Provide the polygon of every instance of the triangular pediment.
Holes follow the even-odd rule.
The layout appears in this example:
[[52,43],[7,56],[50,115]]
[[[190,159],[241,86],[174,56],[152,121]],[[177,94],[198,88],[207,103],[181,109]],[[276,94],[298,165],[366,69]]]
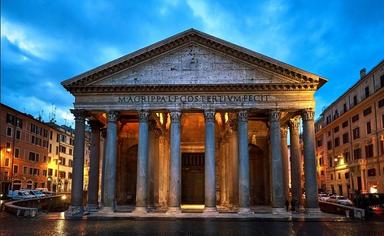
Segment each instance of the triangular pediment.
[[191,44],[167,53],[134,66],[126,70],[92,83],[90,85],[100,86],[143,85],[174,85],[205,84],[277,84],[283,84],[300,83],[297,80],[286,77],[280,75],[245,62],[197,44]]
[[190,85],[205,85],[246,84],[284,85],[297,84],[311,87],[315,89],[323,85],[327,81],[316,75],[286,64],[276,60],[193,29],[191,29],[139,50],[108,63],[68,80],[62,82],[63,86],[70,91],[81,88],[88,88],[116,86],[132,86],[165,85],[169,86]]

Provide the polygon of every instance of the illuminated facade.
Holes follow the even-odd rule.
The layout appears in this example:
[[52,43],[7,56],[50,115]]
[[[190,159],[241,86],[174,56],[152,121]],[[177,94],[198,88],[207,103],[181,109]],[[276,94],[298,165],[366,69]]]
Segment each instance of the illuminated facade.
[[351,196],[355,191],[368,192],[384,192],[384,62],[382,61],[366,75],[365,68],[360,73],[360,80],[328,107],[323,112],[320,119],[316,123],[317,170],[318,173],[319,185],[324,191],[346,196]]
[[49,127],[40,121],[29,115],[20,112],[0,103],[0,133],[0,143],[1,147],[0,160],[0,175],[1,193],[6,193],[8,189],[14,189],[27,188],[31,189],[36,187],[43,188],[47,187],[47,177],[48,143]]
[[[303,123],[305,192],[306,190],[306,211],[318,212],[314,135],[314,92],[327,81],[318,76],[198,31],[191,29],[159,42],[63,82],[63,86],[76,97],[72,113],[76,116],[71,207],[67,212],[67,216],[81,216],[83,212],[82,173],[84,164],[85,120],[89,120],[91,131],[91,148],[88,193],[88,210],[95,211],[109,212],[122,211],[129,205],[134,206],[134,213],[143,214],[154,209],[172,214],[180,213],[182,204],[202,204],[204,213],[216,213],[225,207],[243,214],[250,213],[253,206],[269,206],[274,213],[285,212],[285,203],[289,198],[289,185],[287,136],[290,129],[291,173],[292,197],[297,208],[301,198],[301,182],[299,126],[301,118]],[[101,203],[99,206],[99,161],[102,156],[101,188]],[[105,132],[105,148],[101,153],[100,142],[102,128]]]

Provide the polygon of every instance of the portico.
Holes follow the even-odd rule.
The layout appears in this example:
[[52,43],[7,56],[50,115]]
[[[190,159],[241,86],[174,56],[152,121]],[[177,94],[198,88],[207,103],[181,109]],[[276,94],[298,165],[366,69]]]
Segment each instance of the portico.
[[[302,119],[304,148],[304,172],[306,199],[305,208],[312,212],[318,211],[315,155],[314,148],[314,92],[326,82],[323,78],[192,29],[135,52],[63,82],[63,86],[76,97],[73,112],[76,121],[75,128],[76,132],[71,206],[67,213],[68,217],[83,215],[82,176],[84,161],[84,144],[85,120],[90,120],[92,132],[91,171],[89,181],[88,206],[93,210],[112,213],[121,206],[134,205],[133,213],[142,214],[160,210],[172,215],[181,213],[181,204],[190,202],[204,204],[203,214],[219,214],[222,207],[235,210],[240,214],[251,214],[253,205],[270,205],[276,214],[284,211],[286,201],[290,201],[288,182],[292,185],[292,199],[299,203],[301,198],[301,174],[299,137],[297,120]],[[291,148],[291,181],[288,180],[287,126],[290,130]],[[97,198],[99,177],[96,169],[102,157],[102,198]],[[100,143],[101,127],[106,129],[105,141]],[[105,154],[100,153],[99,145],[105,145]]]

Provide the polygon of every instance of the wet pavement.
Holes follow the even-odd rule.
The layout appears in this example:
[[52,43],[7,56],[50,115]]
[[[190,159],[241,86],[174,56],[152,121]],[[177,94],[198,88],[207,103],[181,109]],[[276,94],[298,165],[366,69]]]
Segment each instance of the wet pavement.
[[309,236],[321,235],[384,235],[384,222],[364,221],[308,221],[264,220],[260,219],[256,220],[232,219],[177,219],[125,220],[64,220],[59,218],[57,214],[42,214],[36,218],[28,219],[15,217],[4,212],[0,212],[0,235],[104,235],[115,235],[119,234],[126,235],[237,235],[311,235]]

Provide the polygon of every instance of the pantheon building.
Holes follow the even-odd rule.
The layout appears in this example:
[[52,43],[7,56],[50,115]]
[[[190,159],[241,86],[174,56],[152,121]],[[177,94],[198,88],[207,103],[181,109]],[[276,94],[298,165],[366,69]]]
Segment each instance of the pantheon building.
[[[274,214],[284,213],[287,202],[295,209],[304,209],[308,212],[318,212],[317,185],[314,138],[314,93],[326,82],[324,78],[196,30],[190,29],[62,82],[63,86],[75,97],[73,113],[75,117],[75,141],[72,180],[71,206],[67,212],[67,216],[81,216],[85,210],[110,213],[124,211],[143,214],[158,212],[169,214],[183,214],[186,206],[201,206],[201,214],[220,214],[224,211],[241,214],[252,214],[257,206],[267,206]],[[83,196],[84,142],[86,120],[91,128],[90,170],[87,196]],[[301,126],[303,145],[299,141]],[[287,139],[291,140],[288,154]]]

